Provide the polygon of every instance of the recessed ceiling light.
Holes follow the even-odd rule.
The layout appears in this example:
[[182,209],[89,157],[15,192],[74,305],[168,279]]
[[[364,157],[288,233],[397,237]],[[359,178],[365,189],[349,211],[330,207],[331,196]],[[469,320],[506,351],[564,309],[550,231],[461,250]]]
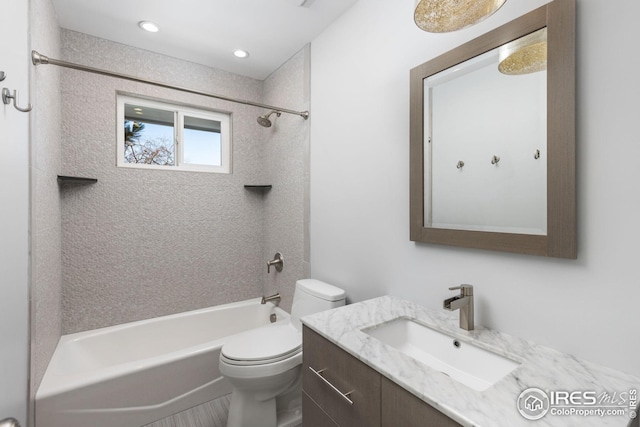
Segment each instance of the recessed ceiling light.
[[134,108],[133,109],[133,110],[139,112],[137,111],[142,111],[142,108],[138,107]]
[[154,23],[149,21],[140,21],[138,24],[140,28],[149,32],[154,32],[154,33],[159,31],[159,27]]
[[237,49],[233,51],[234,56],[238,57],[236,58],[241,58],[243,59],[248,57],[249,55],[250,54],[246,51],[241,49]]

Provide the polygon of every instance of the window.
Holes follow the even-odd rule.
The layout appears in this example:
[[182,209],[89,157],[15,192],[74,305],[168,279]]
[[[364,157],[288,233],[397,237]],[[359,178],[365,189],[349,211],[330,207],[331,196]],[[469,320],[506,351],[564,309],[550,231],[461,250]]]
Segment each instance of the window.
[[230,173],[231,169],[230,116],[226,114],[126,96],[118,94],[117,101],[118,130],[117,145],[117,166],[154,169]]

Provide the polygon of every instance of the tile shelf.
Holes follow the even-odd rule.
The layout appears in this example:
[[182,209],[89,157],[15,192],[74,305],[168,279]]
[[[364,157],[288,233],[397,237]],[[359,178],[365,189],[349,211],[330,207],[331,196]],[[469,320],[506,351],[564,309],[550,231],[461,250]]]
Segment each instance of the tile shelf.
[[269,191],[272,189],[272,185],[244,185],[244,188],[248,190],[255,191],[260,191],[264,192]]
[[58,184],[92,184],[97,183],[98,180],[95,178],[80,177],[70,176],[58,175],[57,178]]

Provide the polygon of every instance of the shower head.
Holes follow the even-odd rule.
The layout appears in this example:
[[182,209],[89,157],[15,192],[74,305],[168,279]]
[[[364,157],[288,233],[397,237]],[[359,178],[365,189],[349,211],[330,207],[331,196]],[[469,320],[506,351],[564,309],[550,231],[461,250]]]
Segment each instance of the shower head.
[[266,127],[270,127],[272,126],[272,122],[269,118],[271,115],[275,113],[277,117],[281,117],[281,112],[273,110],[267,114],[260,115],[257,119],[257,121],[261,126]]

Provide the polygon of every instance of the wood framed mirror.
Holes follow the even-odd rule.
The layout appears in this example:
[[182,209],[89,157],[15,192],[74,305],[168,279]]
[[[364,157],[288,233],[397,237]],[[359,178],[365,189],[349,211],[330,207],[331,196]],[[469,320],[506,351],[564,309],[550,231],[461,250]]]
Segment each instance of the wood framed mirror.
[[[575,0],[555,0],[411,70],[410,79],[410,237],[412,241],[571,259],[577,258],[576,225],[575,139]],[[511,88],[516,79],[533,79],[510,75],[499,77],[509,88],[499,90],[489,85],[493,78],[482,77],[472,82],[466,69],[475,70],[488,66],[497,69],[503,53],[526,40],[539,38],[543,31],[546,35],[546,71],[538,76],[533,84],[542,93],[527,100]],[[461,79],[456,73],[469,81],[456,87],[457,96],[447,97],[441,94],[455,92],[435,85]],[[477,95],[473,91],[486,94],[487,100],[475,101],[484,115],[463,112]],[[535,126],[521,123],[523,116],[532,116]],[[541,113],[529,113],[529,106],[538,103]],[[491,103],[497,105],[497,110],[485,111]],[[510,109],[517,112],[512,118],[508,116]],[[534,134],[539,136],[533,143],[529,141]],[[479,133],[481,128],[488,129],[488,134]],[[519,106],[527,106],[524,114]],[[439,171],[447,169],[446,176]]]

